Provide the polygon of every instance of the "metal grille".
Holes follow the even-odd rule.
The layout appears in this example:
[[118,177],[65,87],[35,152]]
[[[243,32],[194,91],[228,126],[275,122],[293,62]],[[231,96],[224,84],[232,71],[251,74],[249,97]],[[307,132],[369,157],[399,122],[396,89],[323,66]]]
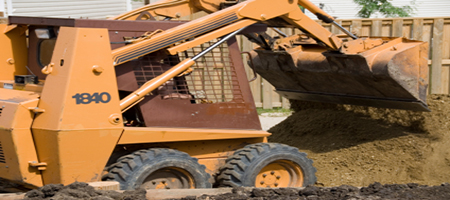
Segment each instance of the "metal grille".
[[6,163],[6,162],[3,150],[1,142],[0,143],[0,163]]
[[[158,88],[157,92],[163,100],[178,99],[190,99],[192,103],[216,103],[227,102],[240,103],[244,102],[238,82],[227,44],[222,44],[204,56],[197,60],[196,64],[192,67],[193,71],[188,75],[174,78]],[[147,81],[161,74],[185,58],[191,58],[211,45],[216,41],[212,41],[193,48],[176,56],[166,56],[162,59],[161,53],[155,53],[142,58],[139,61],[138,67],[134,69],[135,74],[139,87]]]

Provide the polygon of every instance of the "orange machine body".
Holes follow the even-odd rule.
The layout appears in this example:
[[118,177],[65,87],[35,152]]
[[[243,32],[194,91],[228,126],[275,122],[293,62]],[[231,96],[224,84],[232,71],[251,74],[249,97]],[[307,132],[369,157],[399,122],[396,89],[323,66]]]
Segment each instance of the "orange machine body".
[[[205,62],[203,66],[194,66],[194,74],[217,72],[221,76],[229,76],[230,80],[214,87],[221,88],[228,97],[210,96],[214,88],[200,88],[205,86],[193,86],[206,93],[194,99],[163,99],[163,87],[140,104],[141,112],[154,113],[150,119],[145,119],[147,127],[125,127],[119,103],[119,93],[138,89],[138,71],[121,64],[115,68],[111,59],[111,47],[118,48],[109,42],[115,39],[116,30],[110,29],[61,27],[54,25],[59,31],[51,61],[44,67],[35,59],[41,40],[32,35],[28,44],[36,48],[31,50],[30,72],[46,79],[37,83],[18,84],[13,81],[14,71],[8,71],[9,75],[2,83],[0,102],[4,108],[0,117],[2,153],[0,157],[0,177],[31,188],[53,183],[69,184],[75,181],[91,182],[100,181],[105,167],[120,156],[136,149],[158,147],[177,149],[199,159],[199,163],[206,166],[206,171],[213,174],[225,163],[225,159],[238,149],[252,143],[267,142],[266,137],[271,134],[261,130],[254,105],[246,81],[242,62],[238,59],[231,60],[229,56],[240,57],[235,40],[220,48],[232,54],[225,55],[228,63],[211,66]],[[153,107],[174,106],[176,110],[163,112]],[[99,20],[98,24],[112,23],[116,28],[119,21]],[[30,25],[31,30],[51,24]],[[215,103],[200,103],[211,98]],[[149,70],[147,65],[143,65],[139,70]],[[227,125],[236,128],[227,130]],[[130,32],[120,32],[129,36]],[[142,27],[141,23],[133,27]],[[233,86],[239,88],[232,91]],[[177,106],[185,106],[180,110]],[[157,58],[162,53],[156,53]],[[218,119],[226,120],[220,123]],[[148,57],[144,59],[158,59]],[[211,118],[204,123],[204,119]]]
[[[152,156],[156,159],[158,152],[166,152],[168,156],[176,153],[174,149],[181,151],[177,155],[186,158],[184,152],[206,167],[207,176],[217,175],[217,181],[226,186],[240,186],[234,179],[245,182],[246,172],[255,176],[250,179],[261,181],[259,185],[249,182],[245,186],[289,186],[296,187],[315,183],[315,169],[305,155],[294,148],[278,144],[265,144],[270,133],[262,131],[236,39],[232,37],[228,40],[216,39],[239,30],[262,47],[254,51],[254,70],[274,85],[278,92],[291,99],[296,99],[422,110],[427,110],[425,100],[427,85],[427,43],[398,38],[358,38],[340,37],[329,32],[301,11],[298,4],[329,20],[334,20],[308,1],[279,0],[276,7],[270,7],[272,0],[225,1],[211,0],[176,0],[157,3],[121,15],[112,20],[100,20],[10,17],[8,26],[0,24],[0,41],[4,47],[0,51],[0,88],[0,177],[31,188],[53,183],[69,184],[75,181],[101,181],[103,173],[108,178],[128,180],[121,183],[124,188],[133,188],[131,175],[139,156]],[[263,37],[267,26],[293,27],[302,30],[304,34],[276,39]],[[138,20],[157,17],[176,18],[201,10],[213,14],[188,22]],[[258,171],[245,171],[249,165],[259,165]],[[261,154],[284,158],[268,160]],[[186,174],[182,168],[171,175]],[[140,174],[140,178],[160,178]],[[124,175],[125,164],[130,173]],[[216,48],[203,54],[211,46]],[[148,169],[148,163],[139,169]],[[155,187],[164,186],[165,180]],[[239,161],[245,157],[247,164]],[[188,162],[197,161],[188,157]],[[177,166],[168,166],[169,171]],[[266,176],[269,171],[273,178]]]

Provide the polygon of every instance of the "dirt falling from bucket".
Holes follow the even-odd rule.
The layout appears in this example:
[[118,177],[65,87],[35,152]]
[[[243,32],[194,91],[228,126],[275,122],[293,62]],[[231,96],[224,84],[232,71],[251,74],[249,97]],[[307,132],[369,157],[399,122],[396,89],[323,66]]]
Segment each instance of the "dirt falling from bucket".
[[366,186],[374,182],[379,182],[384,184],[401,183],[416,183],[430,185],[438,185],[449,180],[450,172],[450,95],[429,95],[427,102],[432,111],[428,113],[343,105],[312,103],[297,101],[292,102],[292,107],[295,112],[287,119],[269,130],[273,135],[269,137],[269,142],[277,142],[294,146],[307,153],[309,158],[314,159],[314,165],[317,169],[318,185],[323,186],[337,186],[345,184],[356,186]]

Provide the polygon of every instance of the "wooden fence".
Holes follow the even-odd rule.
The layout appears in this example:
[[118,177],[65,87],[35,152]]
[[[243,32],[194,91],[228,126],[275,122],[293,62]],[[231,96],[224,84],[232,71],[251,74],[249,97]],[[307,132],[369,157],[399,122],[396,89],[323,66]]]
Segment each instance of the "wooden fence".
[[[425,41],[429,42],[430,48],[429,56],[430,74],[430,83],[429,92],[433,94],[450,94],[450,84],[449,80],[450,74],[450,17],[440,17],[438,18],[394,18],[372,19],[362,19],[336,20],[344,27],[360,36],[377,36],[400,37],[404,37],[409,39]],[[277,107],[289,108],[289,101],[274,92],[274,87],[265,80],[258,76],[257,80],[250,83],[251,88],[255,102],[257,107],[262,107],[266,109]],[[241,51],[250,51],[255,46],[243,36],[239,36],[238,40],[240,44]],[[324,27],[333,33],[342,33],[336,27],[323,23]],[[251,69],[247,65],[247,74],[250,79],[253,75]],[[285,33],[290,34],[294,33],[292,29],[282,29]],[[276,35],[275,33],[268,30],[269,34]],[[244,63],[246,63],[246,56],[244,56]]]

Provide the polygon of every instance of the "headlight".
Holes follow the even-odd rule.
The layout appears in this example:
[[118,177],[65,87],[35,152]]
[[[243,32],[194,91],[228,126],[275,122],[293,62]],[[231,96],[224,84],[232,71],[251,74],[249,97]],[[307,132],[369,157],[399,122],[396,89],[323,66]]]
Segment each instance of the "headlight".
[[35,32],[38,38],[41,39],[50,39],[51,37],[51,33],[49,29],[35,29]]

